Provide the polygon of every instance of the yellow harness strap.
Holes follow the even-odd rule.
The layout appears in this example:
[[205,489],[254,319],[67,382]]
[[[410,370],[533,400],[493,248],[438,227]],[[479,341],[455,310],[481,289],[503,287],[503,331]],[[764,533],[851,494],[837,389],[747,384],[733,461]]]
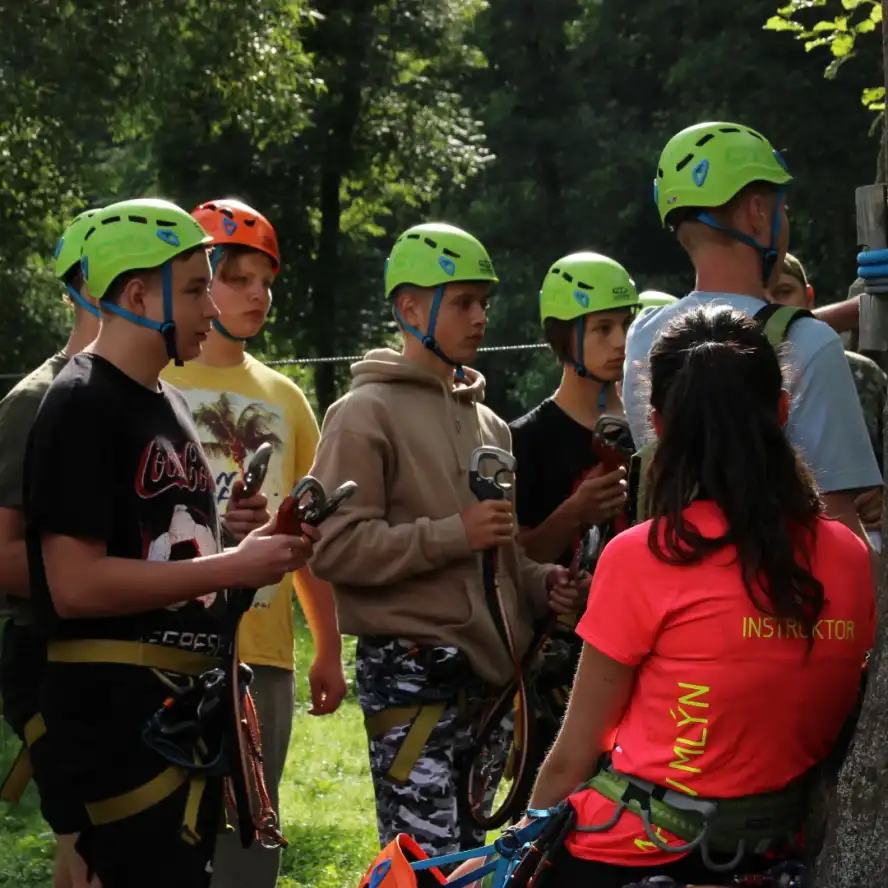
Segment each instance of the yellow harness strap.
[[47,649],[47,660],[51,662],[66,663],[134,665],[191,676],[197,676],[222,665],[220,658],[155,644],[104,639],[79,639],[75,640],[50,642]]
[[24,725],[24,742],[9,771],[0,786],[0,801],[16,805],[20,800],[28,784],[33,776],[33,769],[29,750],[46,732],[46,727],[41,714],[37,713]]
[[[387,773],[387,778],[396,783],[406,783],[428,740],[449,705],[448,700],[409,707],[394,707],[365,718],[365,728],[370,739],[378,739],[396,727],[412,722]],[[461,691],[457,699],[460,716],[464,716],[468,710],[467,695]]]
[[[198,676],[221,665],[220,658],[153,644],[105,639],[79,639],[52,642],[48,645],[47,658],[51,662],[131,665],[189,676]],[[191,772],[174,765],[167,768],[151,780],[123,794],[85,805],[92,825],[99,826],[133,817],[165,800],[187,782],[189,784],[181,833],[183,840],[194,845],[201,839],[196,830],[199,808],[206,786],[206,775],[196,772]],[[201,762],[197,753],[194,761]]]

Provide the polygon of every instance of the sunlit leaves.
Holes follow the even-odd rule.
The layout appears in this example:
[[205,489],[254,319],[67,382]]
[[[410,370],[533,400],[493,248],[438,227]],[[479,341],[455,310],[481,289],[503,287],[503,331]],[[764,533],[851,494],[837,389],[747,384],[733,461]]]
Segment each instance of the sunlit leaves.
[[[768,30],[789,32],[803,42],[807,51],[824,46],[830,49],[833,59],[825,68],[825,76],[833,78],[841,65],[854,56],[855,42],[860,35],[875,32],[882,19],[881,0],[802,0],[791,0],[787,4],[779,8],[776,15],[770,17],[763,26]],[[862,103],[873,111],[884,109],[884,90],[868,89],[863,92]],[[813,18],[811,10],[830,10],[825,17]]]

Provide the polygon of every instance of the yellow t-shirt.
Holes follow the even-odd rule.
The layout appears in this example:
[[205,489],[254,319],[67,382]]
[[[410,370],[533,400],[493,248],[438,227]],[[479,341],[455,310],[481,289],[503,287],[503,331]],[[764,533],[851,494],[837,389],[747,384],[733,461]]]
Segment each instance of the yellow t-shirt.
[[[190,361],[183,367],[168,366],[161,377],[182,391],[189,404],[214,477],[220,514],[225,514],[233,482],[242,477],[251,456],[262,443],[269,441],[274,447],[262,491],[268,496],[268,508],[272,515],[297,481],[310,471],[319,437],[318,424],[306,397],[296,383],[246,354],[243,363],[234,367],[214,367]],[[279,585],[259,590],[252,608],[243,618],[239,635],[240,655],[246,663],[293,669],[292,576],[286,576]]]

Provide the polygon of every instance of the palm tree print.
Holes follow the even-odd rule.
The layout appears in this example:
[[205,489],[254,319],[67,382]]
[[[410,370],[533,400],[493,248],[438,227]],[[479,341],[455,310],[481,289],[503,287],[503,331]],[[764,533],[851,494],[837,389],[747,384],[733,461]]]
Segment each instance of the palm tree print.
[[273,413],[260,403],[249,403],[237,415],[227,393],[222,393],[216,403],[200,405],[193,415],[197,426],[209,432],[213,440],[201,442],[207,456],[230,458],[243,475],[247,456],[256,451],[261,444],[269,442],[275,451],[283,445],[281,438],[270,429],[275,418]]

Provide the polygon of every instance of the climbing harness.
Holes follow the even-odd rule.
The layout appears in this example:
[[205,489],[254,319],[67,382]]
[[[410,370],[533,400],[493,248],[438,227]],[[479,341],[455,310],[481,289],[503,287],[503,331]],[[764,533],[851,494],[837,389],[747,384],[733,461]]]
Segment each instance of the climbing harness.
[[[413,840],[402,833],[381,851],[359,884],[359,888],[434,888],[446,884],[451,888],[463,888],[479,881],[487,888],[525,888],[536,873],[545,869],[550,861],[549,849],[564,839],[575,821],[575,812],[567,801],[552,809],[527,811],[530,822],[526,826],[509,828],[491,843],[481,848],[454,853],[430,859]],[[440,868],[483,858],[483,864],[471,872],[448,882]]]
[[21,748],[0,787],[0,801],[12,804],[18,804],[28,784],[33,776],[33,767],[30,750],[46,733],[46,727],[41,714],[37,713],[26,722],[23,729],[23,742]]
[[[107,639],[75,639],[50,642],[47,648],[47,661],[52,663],[107,664],[136,666],[151,669],[158,678],[169,687],[177,689],[177,680],[197,679],[219,668],[222,660],[215,657],[155,644]],[[195,742],[189,749],[189,757],[180,757],[146,783],[118,796],[86,804],[86,815],[93,826],[104,825],[132,817],[158,804],[187,783],[188,793],[181,831],[182,839],[194,845],[200,838],[196,830],[197,814],[206,784],[207,772],[212,771],[205,760],[205,749]]]
[[[796,838],[803,830],[807,807],[809,779],[807,774],[777,792],[726,799],[709,799],[678,792],[636,777],[619,773],[608,763],[585,785],[616,804],[613,816],[603,824],[575,828],[577,832],[588,833],[606,832],[613,828],[627,811],[640,818],[649,841],[660,850],[677,854],[699,851],[704,865],[714,872],[725,873],[735,871],[749,854],[759,855],[779,849],[794,847]],[[682,845],[669,845],[658,834],[658,827],[684,841]],[[730,856],[726,862],[716,862],[712,857],[713,852]]]

